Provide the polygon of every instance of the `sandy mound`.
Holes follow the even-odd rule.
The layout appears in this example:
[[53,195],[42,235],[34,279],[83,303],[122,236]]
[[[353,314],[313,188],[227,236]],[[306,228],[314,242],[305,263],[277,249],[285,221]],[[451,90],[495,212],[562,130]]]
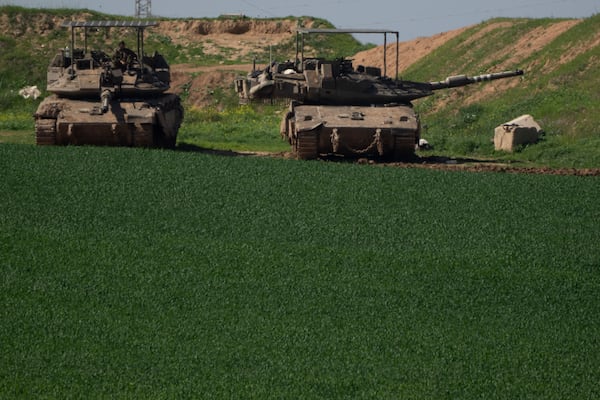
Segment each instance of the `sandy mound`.
[[159,26],[154,29],[157,33],[170,37],[174,44],[186,46],[193,42],[202,42],[205,54],[220,54],[226,49],[232,50],[236,57],[244,57],[258,49],[262,50],[271,45],[275,46],[288,41],[292,38],[299,24],[308,27],[313,26],[313,21],[309,19],[304,20],[290,19],[276,21],[245,19],[237,19],[233,20],[190,20],[186,21],[178,20],[160,21]]
[[[15,37],[19,37],[28,34],[32,34],[36,36],[45,36],[56,30],[65,29],[61,27],[61,23],[65,20],[65,18],[47,14],[39,13],[33,20],[28,16],[21,14],[17,14],[14,20],[11,20],[7,14],[0,14],[0,34]],[[69,18],[72,20],[89,20],[91,15],[91,14],[84,12],[74,14]]]
[[[430,37],[423,37],[405,42],[399,43],[399,73],[405,70],[411,65],[437,48],[465,31],[470,27],[465,27],[456,30],[440,33]],[[384,46],[378,46],[378,47],[358,53],[353,57],[355,65],[375,66],[383,69],[383,60]],[[396,62],[395,58],[396,52],[396,43],[387,44],[387,75],[392,76],[395,74],[395,68]]]

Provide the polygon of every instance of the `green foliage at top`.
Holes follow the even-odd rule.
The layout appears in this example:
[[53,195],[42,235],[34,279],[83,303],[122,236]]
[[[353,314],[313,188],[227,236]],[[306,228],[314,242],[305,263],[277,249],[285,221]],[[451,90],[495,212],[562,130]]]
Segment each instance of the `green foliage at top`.
[[[308,34],[304,36],[304,44],[305,56],[312,57],[328,58],[328,59],[349,57],[361,51],[376,47],[371,43],[363,44],[349,34]],[[273,53],[278,56],[274,59],[281,60],[294,59],[295,55],[297,37],[292,37],[289,42],[280,44],[272,49]],[[310,18],[312,22],[311,29],[329,29],[336,27],[326,20],[320,19]],[[309,17],[302,17],[299,21],[309,19]],[[301,47],[301,39],[299,38],[299,44]]]
[[[0,34],[0,109],[16,117],[12,125],[0,120],[0,129],[10,129],[14,128],[29,129],[33,127],[31,116],[42,98],[49,94],[45,92],[46,84],[46,73],[48,64],[59,49],[71,45],[70,30],[55,23],[55,19],[64,20],[72,20],[75,15],[84,15],[87,20],[130,20],[134,18],[105,14],[85,9],[80,10],[66,9],[31,9],[13,6],[1,6],[0,14],[6,15],[10,25],[9,34]],[[88,48],[99,49],[109,52],[119,40],[124,39],[129,43],[135,43],[136,39],[134,33],[125,34],[126,30],[120,30],[112,35],[108,35],[108,30],[101,29],[96,32],[90,32],[89,37]],[[41,98],[37,100],[26,100],[18,96],[18,92],[22,87],[36,85],[42,92]],[[83,47],[83,37],[76,36],[76,46]],[[22,123],[26,118],[28,122]]]
[[37,8],[29,8],[10,5],[0,6],[0,13],[7,15],[11,23],[18,22],[28,25],[32,25],[31,17],[39,17],[41,13],[43,15],[63,17],[66,19],[72,19],[74,14],[84,14],[96,20],[108,20],[117,18],[130,20],[135,18],[124,16],[107,14],[88,9],[53,8],[45,8],[41,9]]

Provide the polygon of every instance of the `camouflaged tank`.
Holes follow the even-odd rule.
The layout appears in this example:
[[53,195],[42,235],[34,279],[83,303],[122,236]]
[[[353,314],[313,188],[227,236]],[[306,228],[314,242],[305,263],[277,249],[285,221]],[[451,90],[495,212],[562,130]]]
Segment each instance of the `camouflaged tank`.
[[[296,60],[282,63],[273,63],[262,70],[254,70],[245,77],[237,78],[235,84],[241,102],[257,99],[287,98],[291,100],[290,108],[281,123],[281,136],[290,142],[294,154],[301,159],[317,158],[321,154],[334,154],[354,157],[371,156],[393,158],[400,158],[413,155],[420,138],[421,126],[419,118],[410,101],[432,95],[437,90],[468,85],[474,83],[523,75],[522,70],[508,71],[471,77],[464,75],[454,76],[438,82],[415,82],[398,79],[398,32],[383,30],[299,29],[297,35]],[[352,65],[352,60],[342,59],[331,60],[304,57],[304,34],[333,34],[337,33],[350,34],[372,33],[383,34],[385,43],[389,33],[396,34],[396,69],[394,78],[387,77],[387,71],[376,67]],[[384,44],[383,65],[387,66],[387,46]]]
[[[47,75],[47,91],[53,93],[40,104],[34,116],[36,141],[37,145],[97,145],[171,148],[175,146],[177,134],[183,118],[183,110],[178,96],[167,92],[170,87],[170,68],[164,57],[156,52],[151,56],[144,55],[144,29],[157,24],[150,21],[65,21],[62,26],[71,29],[71,46],[59,51],[49,65]],[[88,50],[88,36],[90,32],[99,31],[103,29],[118,28],[136,31],[137,37],[137,51],[129,50],[128,56],[117,59],[101,50]],[[84,37],[84,47],[78,49],[75,45],[75,36]]]

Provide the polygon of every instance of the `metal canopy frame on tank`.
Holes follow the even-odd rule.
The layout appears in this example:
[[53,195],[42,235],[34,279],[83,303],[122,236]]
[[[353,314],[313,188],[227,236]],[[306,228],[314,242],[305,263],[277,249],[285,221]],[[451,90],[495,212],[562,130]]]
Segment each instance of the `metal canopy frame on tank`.
[[396,64],[395,79],[398,80],[399,68],[399,32],[390,30],[380,29],[317,29],[301,28],[297,30],[296,39],[296,63],[302,65],[304,58],[304,35],[307,34],[382,34],[384,38],[383,72],[383,76],[387,76],[387,35],[391,34],[395,35],[396,41]]
[[87,46],[88,28],[132,28],[136,29],[137,43],[137,54],[139,60],[143,55],[144,48],[143,37],[145,28],[158,25],[158,23],[154,21],[142,21],[139,20],[135,21],[65,21],[60,25],[63,27],[71,27],[71,52],[75,47],[75,32],[76,28],[84,28],[84,54],[87,53]]

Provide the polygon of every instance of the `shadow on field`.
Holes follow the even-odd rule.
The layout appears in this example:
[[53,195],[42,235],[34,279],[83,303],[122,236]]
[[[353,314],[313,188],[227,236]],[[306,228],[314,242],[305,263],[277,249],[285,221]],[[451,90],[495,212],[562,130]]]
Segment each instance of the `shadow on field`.
[[371,157],[361,157],[357,158],[353,157],[347,157],[335,155],[322,155],[319,159],[326,161],[330,161],[343,163],[374,164],[379,164],[392,165],[396,164],[409,165],[437,165],[442,166],[446,165],[450,166],[452,165],[475,164],[502,165],[506,163],[506,161],[490,159],[462,158],[458,157],[432,156],[422,156],[415,154],[414,155],[406,156],[400,159]]
[[[455,158],[440,156],[424,156],[414,155],[399,159],[391,159],[372,157],[349,157],[337,155],[327,155],[323,154],[318,157],[318,160],[345,163],[372,164],[417,164],[444,165],[469,164],[474,163],[497,164],[503,162],[498,160],[467,158]],[[184,142],[179,142],[174,151],[189,152],[195,152],[230,157],[268,156],[270,157],[293,158],[293,154],[289,152],[244,151],[214,149],[202,147],[197,145]]]
[[460,164],[470,164],[474,163],[483,164],[506,164],[506,161],[501,160],[489,159],[465,158],[458,157],[432,156],[415,156],[410,160],[406,162],[415,162],[423,164],[443,164],[447,165]]
[[[379,165],[406,168],[420,168],[438,170],[473,172],[491,172],[533,174],[570,175],[585,176],[600,176],[600,168],[555,168],[523,165],[521,162],[463,157],[427,156],[415,155],[398,160],[371,158],[358,158],[329,155],[321,155],[317,160],[326,162]],[[174,151],[201,153],[227,157],[266,157],[292,159],[296,157],[290,152],[283,152],[241,151],[209,149],[183,142],[178,144]]]
[[183,142],[184,143],[178,143],[174,151],[189,152],[197,152],[199,153],[216,155],[220,156],[233,157],[254,156],[257,153],[245,152],[241,152],[230,150],[223,150],[211,149]]

